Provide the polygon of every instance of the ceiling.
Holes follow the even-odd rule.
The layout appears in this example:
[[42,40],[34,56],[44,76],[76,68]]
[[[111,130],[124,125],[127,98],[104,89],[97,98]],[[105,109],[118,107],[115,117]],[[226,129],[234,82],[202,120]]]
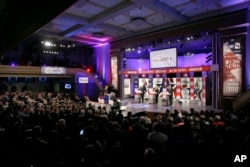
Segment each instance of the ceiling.
[[107,42],[117,41],[147,33],[169,28],[202,19],[226,13],[249,7],[249,0],[170,0],[94,0],[78,0],[78,1],[53,19],[45,25],[35,32],[36,35],[51,37],[57,39],[63,39],[80,42],[92,46]]
[[170,28],[201,20],[207,18],[247,8],[250,4],[250,0],[78,0],[57,15],[55,16],[31,34],[29,39],[39,38],[40,39],[49,39],[59,41],[70,41],[80,43],[84,45],[93,47],[94,46],[109,42],[121,41],[129,38]]

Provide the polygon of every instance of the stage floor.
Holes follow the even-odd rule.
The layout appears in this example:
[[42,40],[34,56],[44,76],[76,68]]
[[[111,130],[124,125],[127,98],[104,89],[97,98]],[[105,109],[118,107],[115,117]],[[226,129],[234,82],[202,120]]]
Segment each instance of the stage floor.
[[133,115],[140,112],[146,112],[161,113],[165,113],[166,109],[169,109],[173,113],[176,108],[178,111],[185,111],[190,112],[191,107],[192,108],[196,111],[199,112],[202,110],[214,110],[215,112],[218,111],[218,110],[211,107],[212,106],[208,106],[204,105],[201,101],[184,101],[181,103],[180,104],[178,100],[174,100],[172,105],[170,106],[165,105],[158,103],[159,104],[154,104],[148,103],[148,101],[143,102],[145,103],[139,103],[134,101],[134,98],[126,98],[121,101],[121,111],[122,109],[125,116],[127,113],[127,112],[131,111]]

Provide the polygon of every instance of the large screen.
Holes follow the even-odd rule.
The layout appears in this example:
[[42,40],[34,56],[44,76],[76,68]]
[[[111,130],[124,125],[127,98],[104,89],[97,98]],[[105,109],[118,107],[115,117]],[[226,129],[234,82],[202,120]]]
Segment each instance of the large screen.
[[164,68],[173,67],[177,67],[177,49],[175,48],[168,48],[170,49],[157,50],[151,51],[150,54],[150,68]]

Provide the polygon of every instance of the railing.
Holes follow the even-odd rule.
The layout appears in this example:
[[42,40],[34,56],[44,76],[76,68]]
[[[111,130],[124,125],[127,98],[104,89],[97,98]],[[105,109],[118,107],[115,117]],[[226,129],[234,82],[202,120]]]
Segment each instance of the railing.
[[[46,76],[41,74],[41,67],[35,66],[14,66],[4,65],[0,65],[0,76],[6,77],[5,76],[5,75],[8,76],[20,76],[20,77],[29,75],[30,76]],[[79,68],[66,68],[66,74],[64,74],[64,75],[69,77],[74,75],[75,73],[80,72],[86,72],[83,69]],[[60,75],[48,75],[48,77],[53,77],[58,76]]]

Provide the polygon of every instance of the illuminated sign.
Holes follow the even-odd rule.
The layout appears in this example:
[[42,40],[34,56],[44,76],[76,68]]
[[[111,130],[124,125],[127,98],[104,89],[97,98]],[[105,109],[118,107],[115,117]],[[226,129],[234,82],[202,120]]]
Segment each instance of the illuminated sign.
[[139,71],[133,70],[125,70],[124,69],[123,74],[150,74],[167,73],[182,73],[191,72],[195,72],[210,71],[210,66],[200,66],[198,67],[193,67],[177,68],[168,68],[164,69],[148,70],[142,70],[144,71],[137,70]]
[[88,77],[79,77],[79,83],[88,83],[89,81],[88,82]]
[[41,67],[41,74],[66,74],[66,68],[62,67],[56,67],[48,66],[45,66]]

